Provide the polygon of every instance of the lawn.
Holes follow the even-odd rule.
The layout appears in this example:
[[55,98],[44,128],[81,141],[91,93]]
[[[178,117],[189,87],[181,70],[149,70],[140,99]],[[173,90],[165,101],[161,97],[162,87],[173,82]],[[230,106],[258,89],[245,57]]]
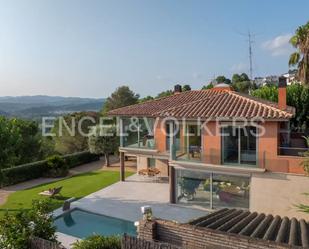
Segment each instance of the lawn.
[[[62,186],[61,196],[50,198],[54,209],[61,207],[64,201],[72,197],[75,197],[79,199],[114,183],[119,181],[119,171],[94,171],[73,176],[69,178],[50,183],[40,185],[24,190],[15,192],[11,194],[8,198],[7,202],[0,207],[0,213],[1,217],[6,211],[16,211],[22,209],[28,209],[31,207],[32,201],[36,199],[40,199],[49,198],[49,197],[40,196],[39,193],[43,191],[48,189]],[[126,176],[132,175],[134,173],[126,172]]]

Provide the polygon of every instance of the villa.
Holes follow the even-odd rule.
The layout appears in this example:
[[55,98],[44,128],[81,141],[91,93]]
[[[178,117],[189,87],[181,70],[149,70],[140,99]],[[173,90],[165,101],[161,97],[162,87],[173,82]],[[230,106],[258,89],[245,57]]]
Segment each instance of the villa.
[[251,211],[255,211],[289,216],[304,217],[303,213],[298,212],[294,205],[306,202],[306,197],[302,194],[309,191],[309,181],[301,165],[303,158],[299,155],[306,150],[305,142],[301,135],[290,132],[289,120],[295,115],[295,108],[286,105],[286,81],[285,77],[280,77],[278,103],[274,103],[233,91],[227,84],[219,84],[208,90],[196,90],[181,92],[181,87],[176,84],[173,95],[109,111],[109,115],[117,118],[120,129],[120,152],[121,180],[124,181],[125,158],[128,155],[136,157],[138,171],[149,168],[157,168],[161,175],[169,179],[169,195],[170,203],[177,203],[194,207],[200,207],[211,210],[225,207],[247,209]]

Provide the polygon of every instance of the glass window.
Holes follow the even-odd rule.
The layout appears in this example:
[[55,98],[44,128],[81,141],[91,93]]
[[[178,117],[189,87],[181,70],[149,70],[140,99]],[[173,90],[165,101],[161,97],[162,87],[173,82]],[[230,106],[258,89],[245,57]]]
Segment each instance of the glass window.
[[177,183],[176,187],[177,203],[196,205],[208,208],[223,208],[221,207],[249,208],[250,177],[203,172],[187,170],[176,170]]
[[156,159],[152,158],[147,158],[148,163],[148,167],[150,168],[154,168],[156,165]]
[[154,125],[154,119],[148,118],[137,119],[137,118],[124,118],[122,119],[123,127],[123,131],[126,135],[123,138],[123,146],[126,147],[147,148],[155,148],[155,142],[153,133]]
[[223,163],[232,164],[257,165],[256,164],[256,127],[249,126],[243,127],[230,126],[222,129],[223,134],[222,135],[222,155]]
[[210,173],[199,172],[186,170],[177,170],[177,188],[176,186],[177,199],[179,203],[189,204],[196,205],[204,206],[208,208],[210,207],[211,185]]
[[250,181],[248,177],[237,176],[220,174],[213,174],[213,180],[212,178],[213,186],[213,208],[227,207],[249,208],[249,197]]
[[250,164],[255,165],[256,163],[256,127],[242,127],[244,128],[240,128],[240,163],[243,164]]
[[239,132],[238,128],[230,126],[228,127],[223,128],[223,137],[222,135],[223,141],[223,162],[226,163],[238,163],[239,159],[239,146],[238,148],[239,140]]

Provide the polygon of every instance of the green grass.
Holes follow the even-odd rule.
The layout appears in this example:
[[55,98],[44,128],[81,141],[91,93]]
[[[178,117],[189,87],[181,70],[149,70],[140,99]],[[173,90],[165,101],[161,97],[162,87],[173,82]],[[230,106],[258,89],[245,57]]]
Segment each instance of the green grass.
[[[32,202],[34,200],[50,198],[45,196],[40,196],[39,193],[43,191],[51,188],[58,187],[62,186],[61,195],[50,199],[52,204],[53,209],[61,207],[64,201],[72,197],[75,197],[79,199],[114,183],[119,181],[119,171],[94,171],[73,176],[69,178],[61,180],[51,183],[39,185],[28,189],[15,192],[11,194],[8,198],[7,202],[0,207],[0,213],[1,217],[6,211],[17,211],[23,209],[27,209],[31,208]],[[126,176],[132,175],[134,173],[126,172]]]

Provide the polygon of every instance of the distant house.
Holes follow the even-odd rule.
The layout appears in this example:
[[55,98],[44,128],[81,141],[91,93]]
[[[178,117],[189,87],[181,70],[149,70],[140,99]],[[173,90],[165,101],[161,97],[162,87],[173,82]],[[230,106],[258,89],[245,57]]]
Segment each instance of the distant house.
[[[177,87],[172,96],[162,98],[110,111],[108,115],[118,117],[118,122],[121,132],[119,152],[120,150],[122,180],[124,180],[124,155],[136,155],[138,170],[154,167],[160,171],[161,175],[169,177],[170,191],[170,202],[193,206],[199,206],[209,209],[215,209],[225,207],[234,207],[284,215],[299,216],[294,205],[306,198],[301,194],[309,190],[309,182],[300,164],[303,160],[298,153],[305,150],[304,140],[299,136],[291,136],[289,129],[289,120],[294,116],[295,108],[286,105],[286,80],[281,76],[279,84],[279,102],[275,103],[232,91],[227,84],[219,84],[208,90],[195,90],[183,92]],[[137,128],[132,130],[132,121]]]

